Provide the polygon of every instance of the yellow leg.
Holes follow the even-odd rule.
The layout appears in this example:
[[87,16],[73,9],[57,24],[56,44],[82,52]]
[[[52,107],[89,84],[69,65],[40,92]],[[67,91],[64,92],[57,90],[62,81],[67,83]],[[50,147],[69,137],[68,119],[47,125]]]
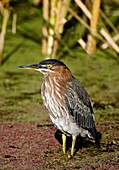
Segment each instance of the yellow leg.
[[72,143],[71,152],[71,156],[75,155],[74,154],[74,149],[76,142],[76,136],[72,136]]
[[62,139],[63,145],[63,153],[66,154],[66,137],[63,133],[62,135]]

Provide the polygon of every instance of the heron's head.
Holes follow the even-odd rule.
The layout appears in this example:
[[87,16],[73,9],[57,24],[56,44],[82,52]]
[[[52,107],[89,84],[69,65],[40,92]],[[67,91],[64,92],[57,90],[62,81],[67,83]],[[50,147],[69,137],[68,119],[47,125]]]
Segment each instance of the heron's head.
[[35,70],[40,72],[44,74],[44,75],[46,74],[53,73],[57,73],[64,69],[68,70],[69,72],[69,70],[66,65],[62,62],[58,60],[54,59],[49,59],[41,61],[39,64],[32,64],[28,65],[18,66],[18,68],[25,69]]

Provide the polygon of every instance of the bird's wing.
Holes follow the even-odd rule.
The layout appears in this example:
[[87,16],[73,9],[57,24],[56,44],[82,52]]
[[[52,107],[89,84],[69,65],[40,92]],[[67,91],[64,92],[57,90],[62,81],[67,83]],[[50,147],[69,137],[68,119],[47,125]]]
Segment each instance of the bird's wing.
[[69,85],[67,92],[67,105],[69,112],[69,113],[73,118],[76,123],[80,126],[86,129],[92,129],[94,128],[95,130],[94,115],[90,99],[86,91],[85,90],[77,80],[73,77],[72,76],[72,81],[70,81]]

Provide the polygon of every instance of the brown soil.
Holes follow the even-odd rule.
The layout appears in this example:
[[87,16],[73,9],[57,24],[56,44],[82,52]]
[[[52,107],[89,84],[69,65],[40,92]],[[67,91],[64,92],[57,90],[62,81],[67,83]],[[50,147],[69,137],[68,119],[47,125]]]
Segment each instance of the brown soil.
[[85,146],[85,145],[78,150],[75,155],[72,159],[68,160],[67,156],[64,156],[62,152],[62,147],[54,135],[56,131],[55,127],[51,125],[44,125],[32,123],[9,123],[0,123],[0,170],[43,170],[48,169],[67,170],[74,169],[89,170],[93,169],[100,170],[115,170],[119,169],[119,145],[118,141],[119,137],[118,124],[117,122],[107,123],[101,123],[97,125],[98,130],[103,133],[100,150],[94,146]]

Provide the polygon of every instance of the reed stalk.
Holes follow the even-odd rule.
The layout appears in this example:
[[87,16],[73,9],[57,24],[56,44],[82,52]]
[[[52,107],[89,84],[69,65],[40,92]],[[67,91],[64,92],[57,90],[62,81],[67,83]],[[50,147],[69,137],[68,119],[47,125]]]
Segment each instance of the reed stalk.
[[49,24],[48,37],[48,41],[47,54],[47,58],[51,57],[53,47],[54,41],[54,37],[55,33],[54,29],[56,20],[56,8],[57,0],[51,0],[50,3],[50,13]]
[[59,0],[57,3],[57,12],[55,26],[54,30],[55,32],[54,42],[52,54],[52,58],[55,58],[59,43],[60,38],[61,40],[61,35],[63,32],[64,25],[66,21],[65,17],[67,13],[67,6],[68,4],[66,3],[69,3],[69,0],[68,1],[66,0]]
[[48,27],[49,13],[49,0],[43,0],[43,14],[44,22],[42,28],[42,36],[43,34],[42,41],[42,53],[43,55],[47,55],[48,41]]
[[97,32],[97,27],[99,15],[100,10],[100,6],[101,0],[92,0],[92,17],[90,21],[90,30],[91,34],[88,34],[87,38],[86,51],[89,55],[90,54],[95,53],[96,49],[96,42],[97,44],[96,40],[95,35]]
[[0,36],[0,64],[2,64],[3,55],[3,51],[4,47],[5,39],[6,32],[8,20],[9,20],[10,12],[9,8],[4,8],[3,15],[3,19],[1,31]]

